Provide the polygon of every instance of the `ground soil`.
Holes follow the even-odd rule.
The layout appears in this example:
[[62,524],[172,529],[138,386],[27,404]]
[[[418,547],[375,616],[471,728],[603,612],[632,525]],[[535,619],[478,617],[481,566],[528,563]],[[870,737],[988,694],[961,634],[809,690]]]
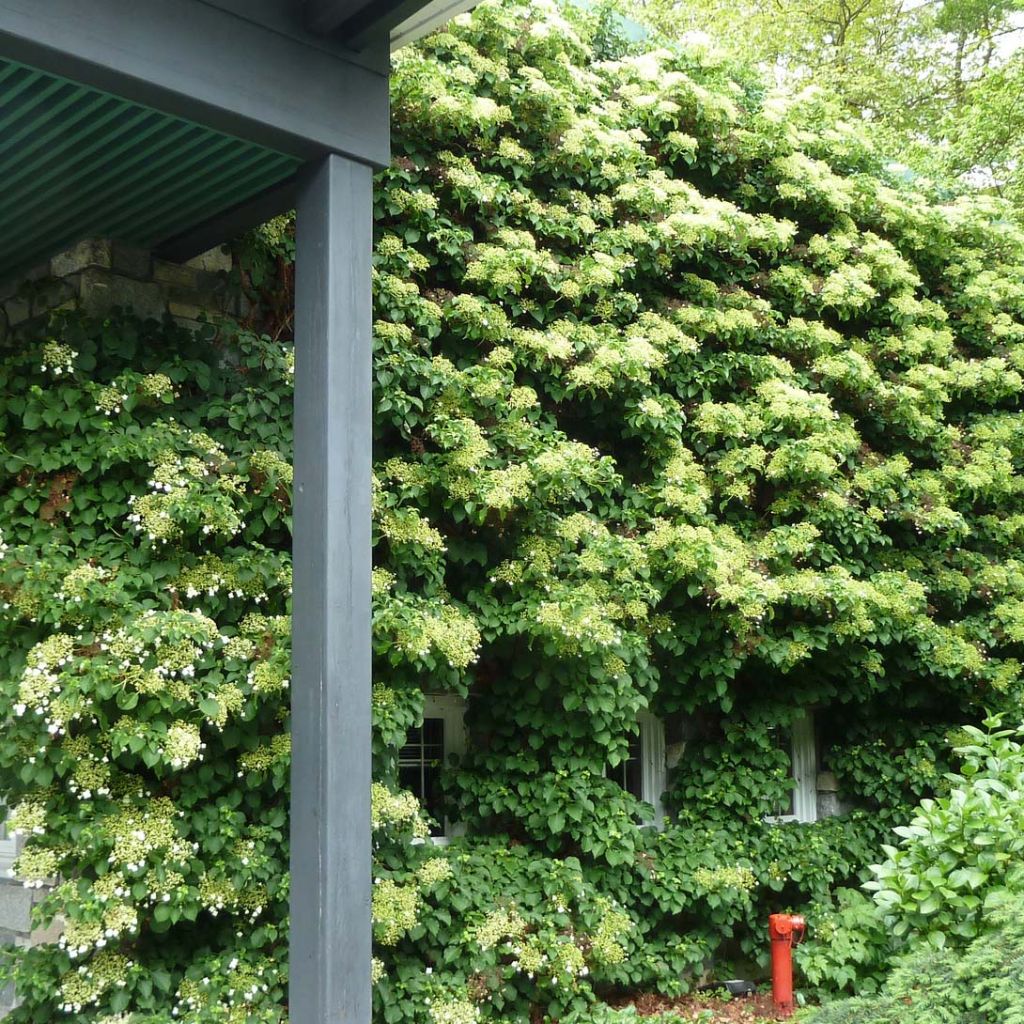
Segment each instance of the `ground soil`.
[[[749,997],[738,997],[727,1000],[721,995],[712,996],[695,994],[672,999],[652,994],[643,994],[621,1002],[621,1006],[633,1005],[641,1016],[654,1016],[671,1012],[683,1022],[698,1021],[702,1024],[740,1024],[781,1020],[774,1009],[770,993],[760,993]],[[708,1010],[713,1012],[714,1016],[708,1017]]]

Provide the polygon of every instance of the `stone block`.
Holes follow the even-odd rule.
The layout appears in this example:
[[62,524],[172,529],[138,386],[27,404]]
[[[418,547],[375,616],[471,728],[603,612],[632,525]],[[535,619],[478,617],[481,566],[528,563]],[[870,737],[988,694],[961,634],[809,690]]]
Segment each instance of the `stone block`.
[[110,269],[112,265],[112,243],[105,239],[93,239],[83,241],[69,249],[53,257],[50,262],[50,273],[55,277],[65,277],[92,267]]
[[670,770],[676,768],[682,759],[687,745],[685,741],[667,744],[665,749],[666,759],[666,767]]
[[159,283],[192,292],[199,289],[199,271],[189,266],[172,263],[157,259],[153,261],[153,280]]
[[829,792],[834,793],[839,791],[839,783],[834,773],[826,771],[818,773],[817,777],[816,788],[818,792]]
[[51,310],[62,307],[76,299],[78,288],[78,274],[62,279],[48,277],[35,281],[25,283],[18,292],[3,303],[3,312],[9,328],[14,328],[34,320],[45,317]]
[[111,269],[117,274],[143,281],[151,280],[153,271],[153,260],[150,252],[122,242],[114,242],[112,249]]
[[168,313],[189,330],[203,329],[205,318],[221,314],[234,315],[246,312],[247,306],[230,286],[228,275],[232,267],[232,256],[226,247],[216,247],[182,265],[154,258],[149,252],[119,241],[96,239],[79,243],[50,260],[33,280],[25,277],[11,285],[5,300],[0,291],[0,339],[15,334],[17,326],[55,310],[78,307],[91,315],[102,316],[117,307],[128,309],[143,318],[163,318]]
[[185,317],[178,316],[174,316],[174,321],[178,327],[195,334],[204,330],[209,325],[197,320]]
[[144,282],[90,269],[83,272],[80,287],[81,306],[89,314],[103,316],[115,307],[128,308],[142,319],[151,318],[161,319],[166,311],[166,302],[163,291],[157,282]]
[[8,300],[4,305],[4,311],[8,325],[12,327],[19,325],[30,318],[32,310],[28,300],[22,296],[18,296]]
[[5,882],[0,884],[0,929],[7,931],[19,933],[28,933],[32,930],[31,919],[31,910],[33,903],[33,893],[18,883]]
[[30,945],[50,944],[57,943],[64,930],[65,920],[61,915],[57,915],[48,927],[44,928],[36,928],[31,932],[30,941]]
[[843,815],[852,810],[852,806],[837,793],[833,792],[818,792],[816,801],[817,815],[818,820],[830,817]]
[[214,301],[221,301],[231,290],[226,276],[213,274],[202,271],[197,271],[196,291],[200,302],[208,298]]
[[79,279],[77,274],[66,278],[51,278],[34,286],[31,295],[31,308],[33,316],[41,316],[77,297],[79,286]]
[[192,303],[171,300],[168,304],[168,310],[171,315],[179,320],[198,321],[204,316],[213,311],[211,305],[199,305]]
[[209,273],[226,273],[232,269],[232,257],[226,246],[218,246],[187,261],[186,265]]
[[10,983],[0,991],[0,1017],[6,1016],[10,1012],[17,1006],[17,999],[13,983]]
[[164,286],[170,299],[181,301],[201,303],[224,292],[226,285],[224,279],[185,267],[195,278],[185,286],[177,284],[165,284]]
[[6,279],[0,282],[0,302],[3,302],[15,296],[25,288],[26,284],[51,276],[50,262],[48,261],[27,271],[23,271],[18,277]]

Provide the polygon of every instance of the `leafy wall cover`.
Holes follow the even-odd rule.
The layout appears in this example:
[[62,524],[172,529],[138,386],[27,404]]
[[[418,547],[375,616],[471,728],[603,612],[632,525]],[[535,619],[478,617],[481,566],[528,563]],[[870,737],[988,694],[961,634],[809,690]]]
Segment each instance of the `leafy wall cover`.
[[[701,51],[624,54],[610,36],[546,6],[487,3],[397,59],[393,82],[394,160],[376,188],[375,783],[375,1012],[386,1022],[604,1020],[593,1000],[640,988],[679,991],[712,963],[760,956],[767,910],[808,905],[825,928],[831,887],[855,881],[883,829],[947,770],[946,732],[993,709],[1019,707],[1023,626],[1024,234],[995,199],[960,200],[905,181],[817,95],[773,96],[754,75]],[[63,914],[63,939],[18,955],[19,1021],[274,1022],[285,1016],[291,347],[254,324],[221,325],[206,338],[120,315],[98,322],[70,312],[2,356],[3,522],[0,786],[26,844],[17,872],[30,884],[59,879],[38,915]],[[471,837],[443,848],[408,841],[426,829],[415,802],[395,788],[395,751],[421,713],[424,690],[468,697],[469,754],[447,777],[449,808]],[[829,758],[854,812],[813,826],[764,824],[790,786],[780,735],[803,708],[815,708]],[[603,773],[623,757],[643,708],[660,715],[680,760],[668,780],[674,819],[662,832],[635,827],[643,808]],[[287,281],[288,224],[274,224],[249,246],[246,282]]]

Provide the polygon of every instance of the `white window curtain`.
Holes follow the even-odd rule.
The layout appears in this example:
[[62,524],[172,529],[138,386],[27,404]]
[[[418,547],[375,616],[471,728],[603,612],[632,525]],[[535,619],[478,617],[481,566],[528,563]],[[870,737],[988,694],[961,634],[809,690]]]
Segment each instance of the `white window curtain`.
[[664,723],[652,713],[644,711],[638,717],[640,730],[641,754],[643,765],[643,800],[654,807],[653,819],[642,824],[662,828],[665,815],[663,797],[667,784],[667,772]]
[[817,807],[817,771],[818,767],[817,748],[813,715],[809,712],[805,712],[794,720],[792,728],[792,742],[791,746],[792,774],[795,784],[793,796],[793,810],[796,820],[802,822],[814,822],[818,820]]

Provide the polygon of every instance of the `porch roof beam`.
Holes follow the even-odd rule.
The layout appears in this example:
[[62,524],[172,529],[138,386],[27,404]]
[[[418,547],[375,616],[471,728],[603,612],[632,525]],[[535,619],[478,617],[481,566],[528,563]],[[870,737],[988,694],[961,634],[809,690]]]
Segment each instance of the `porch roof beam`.
[[377,40],[388,38],[391,29],[424,7],[422,0],[306,0],[305,9],[306,21],[311,30],[327,34],[331,34],[359,50]]
[[375,166],[385,166],[389,158],[387,132],[381,129],[388,122],[387,39],[357,59],[345,59],[343,49],[332,50],[322,39],[293,31],[281,32],[207,0],[44,0],[0,0],[0,55],[155,108],[308,161],[332,152]]
[[347,21],[372,4],[373,0],[304,0],[303,4],[304,18],[311,31],[326,34],[334,33]]
[[236,238],[254,226],[262,224],[295,208],[299,189],[298,177],[292,177],[252,199],[238,204],[183,232],[160,243],[153,251],[160,258],[171,262],[182,263],[231,239]]

